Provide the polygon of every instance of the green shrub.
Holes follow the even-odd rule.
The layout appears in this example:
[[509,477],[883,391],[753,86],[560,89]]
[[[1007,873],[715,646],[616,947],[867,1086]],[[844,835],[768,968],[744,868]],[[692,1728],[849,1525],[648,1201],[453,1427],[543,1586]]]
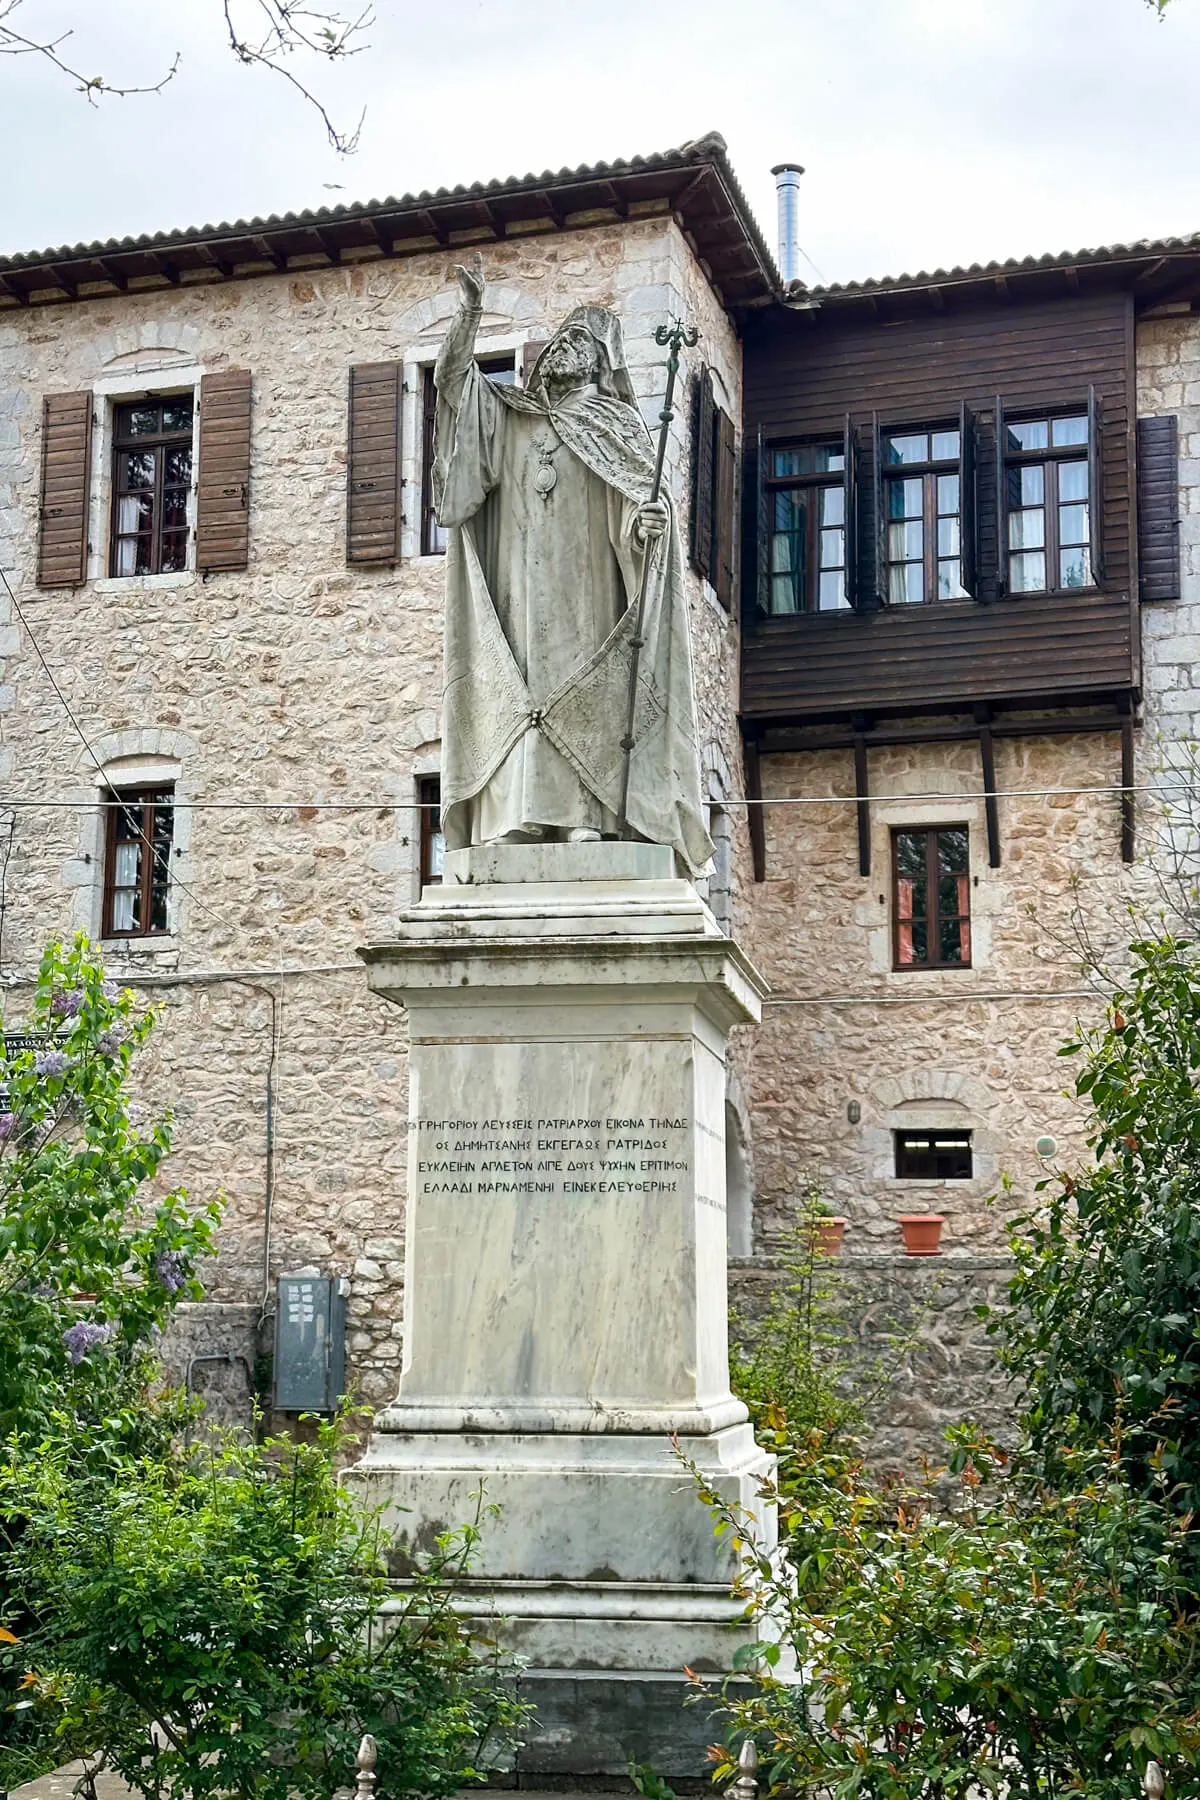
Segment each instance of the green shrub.
[[[1067,1486],[1051,1494],[1024,1465],[1011,1470],[1003,1453],[964,1430],[958,1434],[956,1503],[949,1511],[932,1475],[906,1491],[883,1492],[854,1460],[825,1455],[778,1494],[786,1560],[755,1562],[744,1586],[750,1610],[779,1641],[740,1661],[761,1676],[749,1697],[728,1685],[729,1743],[755,1735],[770,1789],[896,1800],[960,1800],[985,1792],[1037,1800],[1071,1792],[1102,1800],[1131,1800],[1150,1755],[1170,1768],[1176,1800],[1199,1794],[1200,1725],[1193,1665],[1200,1645],[1179,1584],[1178,1524],[1128,1486],[1118,1447],[1070,1468]],[[743,1523],[710,1492],[717,1527],[741,1535]],[[734,1774],[732,1751],[717,1770],[718,1780]]]
[[135,1012],[132,994],[107,981],[97,951],[81,936],[70,949],[52,942],[42,960],[29,1027],[42,1041],[16,1055],[4,1071],[5,1092],[0,1113],[0,1437],[41,1438],[54,1417],[70,1419],[73,1437],[105,1454],[119,1442],[127,1449],[149,1448],[148,1431],[160,1442],[173,1421],[144,1405],[145,1387],[157,1372],[148,1345],[181,1298],[201,1296],[196,1270],[209,1253],[219,1209],[214,1202],[192,1212],[180,1190],[146,1200],[141,1190],[156,1177],[171,1145],[168,1120],[137,1128],[126,1092],[131,1062],[153,1028],[153,1014]]
[[322,1425],[313,1444],[279,1440],[182,1449],[101,1471],[81,1465],[59,1436],[33,1457],[15,1451],[0,1477],[0,1511],[19,1524],[8,1559],[14,1598],[39,1624],[6,1655],[25,1670],[25,1696],[63,1742],[102,1746],[106,1762],[146,1799],[237,1795],[267,1800],[326,1800],[336,1787],[353,1783],[354,1756],[364,1731],[378,1740],[380,1791],[389,1796],[450,1794],[476,1774],[481,1756],[506,1747],[522,1714],[495,1665],[479,1660],[454,1609],[454,1591],[478,1534],[478,1521],[442,1541],[436,1555],[394,1601],[385,1566],[386,1536],[337,1481],[340,1429]]
[[1056,1480],[1064,1446],[1102,1444],[1120,1421],[1126,1469],[1141,1493],[1158,1494],[1180,1516],[1200,1512],[1200,1070],[1200,970],[1192,944],[1168,938],[1133,943],[1130,979],[1108,1009],[1105,1025],[1069,1041],[1060,1054],[1084,1058],[1074,1088],[1094,1112],[1092,1166],[1039,1184],[1039,1209],[1018,1221],[1012,1244],[1018,1265],[1009,1291],[1010,1309],[990,1322],[1003,1360],[1028,1395],[1025,1426],[1051,1480]]

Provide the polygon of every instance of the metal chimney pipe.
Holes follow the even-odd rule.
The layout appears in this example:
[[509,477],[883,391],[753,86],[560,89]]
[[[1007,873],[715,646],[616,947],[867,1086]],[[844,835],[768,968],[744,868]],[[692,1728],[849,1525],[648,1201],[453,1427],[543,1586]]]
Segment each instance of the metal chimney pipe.
[[778,212],[778,259],[780,272],[784,286],[800,279],[799,211],[798,198],[799,180],[804,172],[802,165],[794,163],[782,163],[771,170],[776,179]]

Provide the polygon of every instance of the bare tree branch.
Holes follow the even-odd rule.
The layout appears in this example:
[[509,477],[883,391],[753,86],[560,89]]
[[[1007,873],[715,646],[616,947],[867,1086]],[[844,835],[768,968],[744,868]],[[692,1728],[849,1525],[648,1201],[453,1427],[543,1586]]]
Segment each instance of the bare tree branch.
[[330,144],[339,155],[352,155],[357,148],[366,110],[351,133],[338,132],[325,106],[283,60],[300,48],[334,62],[358,53],[367,46],[357,41],[375,20],[369,5],[355,18],[349,18],[324,6],[304,6],[297,0],[253,0],[262,34],[257,40],[240,36],[233,17],[236,0],[222,0],[230,47],[243,64],[268,67],[293,86],[321,117]]
[[5,23],[17,10],[24,0],[0,0],[0,54],[41,56],[76,83],[80,90],[93,105],[105,94],[123,98],[131,95],[161,92],[175,75],[180,63],[180,54],[176,53],[168,70],[157,82],[144,85],[114,85],[100,75],[86,76],[58,55],[60,48],[74,33],[67,31],[48,41],[26,36]]
[[[229,47],[242,64],[266,68],[281,76],[320,116],[330,145],[340,155],[351,155],[358,147],[365,111],[351,132],[339,131],[324,103],[286,61],[296,52],[307,53],[335,63],[368,48],[361,36],[375,21],[370,4],[355,15],[344,14],[320,0],[221,0]],[[67,31],[51,39],[25,35],[7,23],[25,0],[0,0],[0,55],[31,55],[41,57],[73,81],[92,105],[107,95],[123,96],[161,92],[177,72],[182,58],[177,51],[167,72],[156,82],[140,85],[116,84],[99,75],[86,76],[60,53],[73,32]],[[250,10],[245,27],[239,23],[239,8]]]

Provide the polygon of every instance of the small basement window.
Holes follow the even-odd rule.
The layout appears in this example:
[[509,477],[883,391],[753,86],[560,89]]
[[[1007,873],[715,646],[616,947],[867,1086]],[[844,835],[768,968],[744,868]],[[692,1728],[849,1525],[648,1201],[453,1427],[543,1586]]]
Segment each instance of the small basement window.
[[970,1179],[973,1174],[972,1135],[971,1130],[943,1131],[912,1131],[898,1130],[894,1132],[895,1174],[897,1178],[918,1181],[935,1181]]

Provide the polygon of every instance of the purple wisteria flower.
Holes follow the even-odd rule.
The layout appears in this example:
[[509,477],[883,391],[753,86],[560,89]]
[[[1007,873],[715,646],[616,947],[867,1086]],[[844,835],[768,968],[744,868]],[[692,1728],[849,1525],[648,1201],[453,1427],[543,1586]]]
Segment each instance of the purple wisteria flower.
[[111,1323],[99,1324],[82,1319],[63,1333],[63,1341],[73,1365],[78,1365],[91,1350],[110,1341],[114,1328]]
[[96,1040],[96,1047],[101,1054],[108,1056],[113,1056],[117,1054],[122,1040],[122,1035],[118,1030],[108,1029],[99,1034]]
[[86,996],[83,988],[64,991],[60,990],[53,994],[50,1004],[51,1015],[60,1018],[72,1018],[77,1016],[83,1006]]
[[41,1076],[62,1077],[72,1065],[74,1059],[61,1050],[51,1050],[36,1055],[34,1062],[34,1073]]
[[11,1135],[16,1123],[16,1115],[10,1111],[0,1112],[0,1141],[6,1140]]
[[174,1295],[184,1286],[188,1278],[188,1268],[187,1259],[183,1251],[171,1250],[158,1253],[154,1263],[154,1269],[158,1278],[169,1294]]

